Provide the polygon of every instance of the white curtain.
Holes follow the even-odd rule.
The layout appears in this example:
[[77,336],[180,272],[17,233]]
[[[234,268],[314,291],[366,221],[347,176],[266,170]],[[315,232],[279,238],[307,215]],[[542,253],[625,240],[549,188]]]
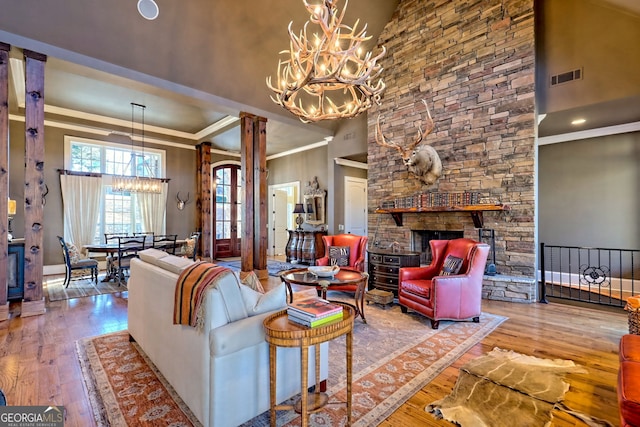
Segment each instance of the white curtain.
[[152,193],[137,193],[137,201],[143,224],[143,231],[148,232],[153,232],[156,234],[164,234],[165,228],[165,218],[168,190],[168,183],[162,183],[162,191],[160,194]]
[[98,177],[69,175],[60,175],[61,188],[63,200],[64,218],[65,240],[73,243],[81,250],[84,245],[92,243],[94,238],[98,221],[102,190],[102,178]]

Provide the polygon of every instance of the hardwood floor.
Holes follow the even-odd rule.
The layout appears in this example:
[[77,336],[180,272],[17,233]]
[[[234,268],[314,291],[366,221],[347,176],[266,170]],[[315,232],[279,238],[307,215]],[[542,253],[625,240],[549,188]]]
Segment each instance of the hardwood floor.
[[[386,427],[414,425],[429,426],[453,426],[449,422],[435,419],[423,410],[426,405],[447,395],[455,384],[459,367],[467,361],[498,347],[540,357],[570,359],[587,368],[588,374],[572,374],[567,377],[571,387],[564,401],[571,408],[606,420],[615,425],[619,424],[616,391],[619,338],[628,331],[626,311],[604,311],[555,303],[545,304],[518,304],[484,300],[483,311],[508,316],[508,320],[403,405],[381,425]],[[19,304],[10,304],[10,320],[0,321],[0,388],[5,392],[9,405],[65,405],[67,412],[66,427],[74,426],[83,427],[95,425],[83,385],[74,344],[80,338],[127,329],[127,292],[113,294],[47,303],[47,310],[45,315],[23,318],[19,317]],[[553,426],[585,426],[582,422],[555,409]],[[270,277],[268,286],[278,283],[278,279]]]

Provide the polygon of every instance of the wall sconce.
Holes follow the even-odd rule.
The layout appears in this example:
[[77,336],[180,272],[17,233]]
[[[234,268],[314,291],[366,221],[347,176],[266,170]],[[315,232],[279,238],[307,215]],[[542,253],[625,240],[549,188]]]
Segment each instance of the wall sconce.
[[16,215],[17,209],[16,201],[9,198],[8,199],[8,232],[7,234],[9,243],[13,239],[12,232],[12,220],[14,215]]
[[298,215],[296,219],[297,229],[295,229],[299,231],[302,230],[301,224],[304,222],[303,215],[305,213],[304,206],[302,203],[296,203],[294,209],[293,213]]

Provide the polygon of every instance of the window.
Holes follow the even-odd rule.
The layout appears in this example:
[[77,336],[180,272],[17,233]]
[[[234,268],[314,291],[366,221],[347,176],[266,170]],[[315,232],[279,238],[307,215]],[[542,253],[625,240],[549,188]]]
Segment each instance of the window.
[[112,192],[110,175],[133,175],[151,177],[164,177],[165,151],[154,149],[135,147],[133,153],[131,146],[127,145],[65,136],[65,168],[74,172],[103,173],[103,195],[99,218],[94,239],[95,244],[101,242],[105,233],[123,233],[144,232],[143,227],[136,201],[136,193]]

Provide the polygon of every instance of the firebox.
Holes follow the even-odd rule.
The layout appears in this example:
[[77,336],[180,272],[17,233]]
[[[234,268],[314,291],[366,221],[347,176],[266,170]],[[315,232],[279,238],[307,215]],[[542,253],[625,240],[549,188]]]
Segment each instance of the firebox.
[[430,264],[432,256],[429,242],[432,240],[449,240],[464,237],[464,232],[461,230],[411,230],[411,251],[420,252],[420,261],[421,265],[426,265]]

